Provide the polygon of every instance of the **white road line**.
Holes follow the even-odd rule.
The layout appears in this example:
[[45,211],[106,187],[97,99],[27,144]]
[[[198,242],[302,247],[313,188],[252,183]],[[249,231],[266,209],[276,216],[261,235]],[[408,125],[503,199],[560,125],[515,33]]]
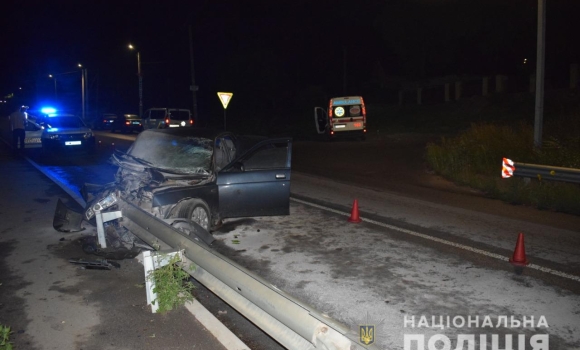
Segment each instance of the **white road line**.
[[[504,256],[486,251],[462,244],[420,233],[410,230],[387,224],[370,219],[365,219],[361,218],[365,222],[371,223],[379,226],[425,239],[443,244],[464,250],[495,259],[508,262],[509,258]],[[580,277],[556,270],[534,264],[528,264],[526,267],[561,277],[580,282]],[[350,217],[351,214],[327,207],[306,201],[291,197],[291,200],[296,202],[340,215]]]

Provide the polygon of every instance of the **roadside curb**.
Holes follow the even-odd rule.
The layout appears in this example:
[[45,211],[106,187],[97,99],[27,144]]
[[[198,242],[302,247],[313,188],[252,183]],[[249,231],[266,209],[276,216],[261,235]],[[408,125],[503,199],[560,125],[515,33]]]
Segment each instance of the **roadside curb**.
[[195,316],[198,321],[211,332],[220,343],[229,350],[250,350],[250,348],[238,338],[227,328],[212,314],[201,304],[195,299],[191,302],[187,302],[185,306],[188,311]]
[[[224,346],[228,350],[250,350],[250,348],[246,345],[201,304],[196,300],[185,304],[186,309]],[[43,171],[41,167],[28,157],[24,158],[40,172],[51,180],[76,201],[82,207],[86,206],[85,201],[77,194],[72,191],[57,178]]]

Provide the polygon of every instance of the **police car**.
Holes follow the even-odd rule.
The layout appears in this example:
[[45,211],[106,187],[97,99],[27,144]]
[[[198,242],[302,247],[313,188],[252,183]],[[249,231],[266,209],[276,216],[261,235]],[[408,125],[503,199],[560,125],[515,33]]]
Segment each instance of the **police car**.
[[47,114],[43,121],[44,127],[41,138],[43,152],[48,153],[76,151],[89,152],[95,150],[95,137],[91,129],[87,127],[81,118],[73,114],[57,113]]
[[25,127],[25,137],[24,141],[25,145],[25,149],[32,148],[38,148],[42,147],[41,139],[44,128],[39,122],[38,118],[28,113],[27,124]]

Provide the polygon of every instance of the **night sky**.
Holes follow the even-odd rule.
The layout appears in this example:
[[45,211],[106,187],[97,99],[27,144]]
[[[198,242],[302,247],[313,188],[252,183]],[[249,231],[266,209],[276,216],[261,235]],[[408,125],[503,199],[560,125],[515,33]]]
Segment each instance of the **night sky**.
[[[535,70],[536,44],[537,0],[362,0],[356,1],[294,0],[244,1],[222,0],[154,1],[3,1],[1,19],[2,24],[0,92],[5,96],[13,91],[20,99],[13,102],[34,105],[54,102],[54,83],[47,74],[57,74],[57,91],[62,107],[76,112],[80,110],[80,74],[76,65],[81,62],[88,70],[89,111],[101,113],[106,112],[134,113],[138,111],[137,54],[126,47],[130,42],[140,51],[143,76],[144,108],[167,106],[192,109],[190,57],[188,27],[192,28],[196,83],[199,87],[198,102],[201,120],[221,109],[216,91],[230,91],[234,93],[230,108],[249,113],[254,110],[268,111],[298,105],[310,109],[320,96],[364,93],[376,99],[370,90],[395,89],[401,81],[414,81],[452,75],[460,76],[501,74],[526,76]],[[546,41],[546,76],[565,81],[570,63],[580,63],[580,0],[547,0]]]

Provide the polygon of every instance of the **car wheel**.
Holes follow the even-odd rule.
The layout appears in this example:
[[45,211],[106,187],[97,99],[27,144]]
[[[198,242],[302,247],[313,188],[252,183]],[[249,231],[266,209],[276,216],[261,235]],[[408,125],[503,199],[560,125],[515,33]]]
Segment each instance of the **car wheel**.
[[179,217],[187,219],[196,223],[202,227],[209,232],[211,227],[211,213],[207,204],[203,200],[197,199],[189,200],[188,203],[182,206],[179,212]]

